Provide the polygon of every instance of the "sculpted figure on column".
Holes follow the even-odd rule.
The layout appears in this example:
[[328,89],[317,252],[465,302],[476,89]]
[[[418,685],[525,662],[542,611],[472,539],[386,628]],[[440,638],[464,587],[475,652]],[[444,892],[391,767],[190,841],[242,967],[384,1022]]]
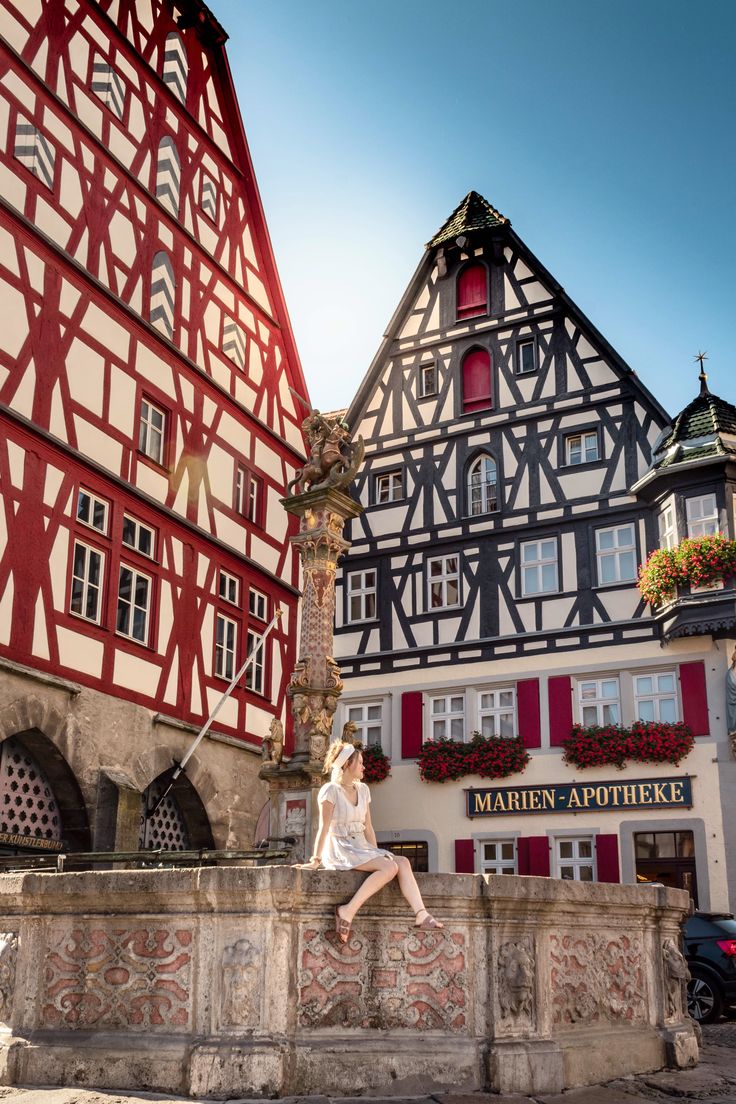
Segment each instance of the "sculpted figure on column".
[[288,485],[288,490],[297,496],[308,490],[313,491],[331,488],[344,489],[351,483],[362,461],[364,453],[364,444],[362,436],[355,442],[350,441],[347,423],[337,418],[330,421],[317,410],[312,410],[301,426],[310,445],[310,457],[306,464]]

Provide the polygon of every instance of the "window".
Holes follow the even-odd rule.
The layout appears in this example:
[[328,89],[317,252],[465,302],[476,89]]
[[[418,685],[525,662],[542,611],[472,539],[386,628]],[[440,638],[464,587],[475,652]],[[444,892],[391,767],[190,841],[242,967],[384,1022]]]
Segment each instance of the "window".
[[480,263],[474,263],[463,268],[458,277],[457,284],[457,319],[462,319],[485,315],[488,313],[488,279],[486,267]]
[[578,838],[556,839],[557,876],[564,880],[576,880],[591,882],[595,880],[595,874],[593,854],[593,841],[591,837],[582,837]]
[[469,512],[472,517],[497,510],[498,505],[497,492],[497,469],[495,459],[484,453],[473,462],[468,472],[468,492]]
[[634,833],[634,838],[637,884],[655,882],[670,886],[687,890],[698,908],[697,893],[697,878],[694,836],[692,831],[671,831],[673,832]]
[[163,465],[166,418],[165,413],[145,398],[141,400],[138,450],[159,465]]
[[658,524],[660,547],[670,549],[676,546],[677,542],[677,537],[676,516],[674,504],[675,503],[671,502],[664,507],[658,518]]
[[108,516],[109,504],[92,493],[80,487],[77,502],[77,520],[86,525],[106,535],[108,527]]
[[536,369],[536,343],[534,339],[530,339],[518,342],[517,347],[517,362],[516,369],[518,375],[534,372]]
[[100,622],[102,581],[104,558],[102,553],[80,542],[74,542],[72,577],[70,612],[96,623]]
[[633,524],[605,529],[596,530],[596,548],[598,581],[599,585],[635,580],[637,575],[636,566],[636,549]]
[[465,736],[464,695],[447,695],[430,698],[430,740],[446,739],[463,740]]
[[223,321],[222,351],[239,369],[244,370],[245,366],[246,342],[246,335],[244,330],[235,320],[225,317]]
[[249,593],[249,612],[251,616],[263,621],[267,620],[268,600],[267,595],[254,588],[250,588]]
[[381,746],[382,740],[382,703],[373,701],[348,706],[347,719],[358,726],[354,737],[359,740],[366,746]]
[[165,45],[162,75],[165,84],[182,103],[186,102],[188,66],[186,50],[183,40],[178,33],[172,32],[167,35]]
[[121,563],[120,568],[116,628],[117,632],[143,643],[147,643],[151,593],[151,581],[149,577]]
[[523,596],[556,592],[559,587],[558,580],[557,543],[556,539],[546,539],[532,542],[526,542],[521,545],[522,591]]
[[159,251],[154,256],[152,266],[149,319],[152,325],[169,338],[173,337],[174,329],[176,284],[172,262],[167,254],[163,251]]
[[595,680],[585,680],[578,683],[580,718],[583,726],[601,726],[620,723],[621,717],[620,711],[619,684],[618,677]]
[[403,498],[403,474],[401,470],[383,472],[375,475],[374,480],[374,503],[379,504],[394,502]]
[[481,873],[504,874],[512,875],[516,873],[515,841],[497,840],[485,840],[480,843],[481,855]]
[[432,364],[421,365],[419,369],[419,397],[426,397],[436,395],[437,391],[437,378],[436,365]]
[[718,513],[715,493],[703,496],[686,499],[686,509],[688,537],[692,538],[705,535],[711,535],[720,531]]
[[238,465],[236,471],[235,502],[235,511],[252,523],[261,525],[262,481],[242,465]]
[[463,411],[468,412],[484,409],[490,409],[492,405],[491,390],[491,369],[490,354],[484,349],[475,349],[467,353],[462,364]]
[[566,464],[572,466],[599,460],[599,451],[598,434],[595,430],[579,434],[572,435],[565,437],[565,448]]
[[171,213],[174,217],[178,216],[180,200],[180,188],[181,168],[179,154],[175,143],[172,137],[166,135],[159,144],[156,172],[156,186],[155,191],[156,197]]
[[678,721],[678,715],[675,672],[670,671],[654,674],[636,675],[634,679],[635,710],[637,718],[643,721],[674,722]]
[[414,872],[429,872],[428,843],[423,841],[412,841],[390,842],[381,839],[380,846],[384,849],[388,850],[395,855],[402,856],[407,858]]
[[217,612],[215,630],[215,662],[214,667],[216,675],[229,681],[235,676],[235,661],[237,641],[237,622]]
[[153,528],[128,515],[124,515],[122,533],[122,543],[147,557],[153,557],[155,546],[155,532]]
[[122,120],[125,106],[125,86],[122,78],[109,63],[97,57],[93,64],[91,89],[118,119]]
[[352,623],[375,619],[376,615],[377,587],[377,573],[375,568],[362,571],[352,572],[347,575],[348,589],[348,621]]
[[263,694],[265,679],[265,644],[261,644],[263,635],[253,630],[249,630],[247,634],[247,653],[250,657],[255,650],[256,654],[245,675],[245,686],[254,693]]
[[427,561],[429,608],[433,609],[452,608],[460,605],[460,592],[459,555],[454,555],[432,558]]
[[19,116],[16,122],[13,155],[22,164],[48,188],[52,190],[54,182],[55,148],[41,132],[23,117]]
[[217,186],[214,180],[203,171],[201,175],[200,194],[200,206],[204,213],[215,223],[218,221],[219,197]]
[[220,570],[218,584],[218,593],[220,598],[233,604],[237,604],[239,596],[239,580],[234,576],[224,570]]
[[512,739],[515,735],[515,692],[513,688],[479,692],[479,729],[483,737],[498,736]]

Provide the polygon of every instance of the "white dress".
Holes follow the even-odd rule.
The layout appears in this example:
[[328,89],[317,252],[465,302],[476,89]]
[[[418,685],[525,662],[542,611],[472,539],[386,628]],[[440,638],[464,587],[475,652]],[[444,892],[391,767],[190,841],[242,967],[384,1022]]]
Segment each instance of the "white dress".
[[386,856],[394,858],[389,851],[375,847],[367,840],[365,833],[366,812],[370,799],[369,787],[365,783],[357,782],[358,801],[356,806],[351,803],[342,787],[338,783],[329,782],[322,786],[318,794],[318,803],[331,802],[334,807],[327,837],[322,852],[322,865],[328,870],[343,870],[352,869],[378,857]]

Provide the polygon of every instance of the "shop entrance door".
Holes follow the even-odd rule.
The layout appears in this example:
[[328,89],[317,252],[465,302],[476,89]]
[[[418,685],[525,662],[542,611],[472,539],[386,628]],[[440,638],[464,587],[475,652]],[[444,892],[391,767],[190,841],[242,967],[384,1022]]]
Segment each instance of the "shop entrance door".
[[697,908],[697,880],[693,833],[689,831],[666,831],[668,832],[636,833],[634,839],[637,883],[657,882],[676,888],[686,889],[690,894]]

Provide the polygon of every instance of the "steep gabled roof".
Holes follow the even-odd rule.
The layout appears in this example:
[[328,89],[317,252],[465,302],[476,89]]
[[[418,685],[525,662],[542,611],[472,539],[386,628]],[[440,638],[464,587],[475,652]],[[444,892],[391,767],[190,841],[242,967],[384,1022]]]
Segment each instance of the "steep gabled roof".
[[736,455],[736,406],[711,393],[707,386],[707,377],[701,372],[701,387],[699,395],[678,414],[671,429],[658,444],[652,461],[652,471],[710,457],[715,458]]
[[492,207],[485,198],[475,191],[471,190],[464,198],[428,244],[428,248],[435,247],[460,235],[474,231],[491,229],[497,226],[510,225],[509,220]]

